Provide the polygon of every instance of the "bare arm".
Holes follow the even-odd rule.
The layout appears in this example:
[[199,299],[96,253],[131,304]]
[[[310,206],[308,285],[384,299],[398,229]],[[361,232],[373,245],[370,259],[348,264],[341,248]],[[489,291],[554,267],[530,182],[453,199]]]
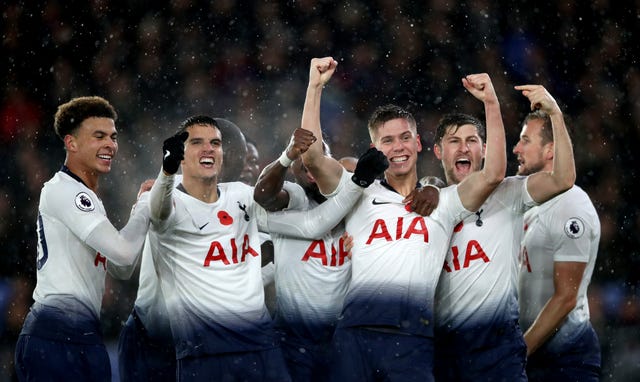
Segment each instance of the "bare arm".
[[331,57],[325,57],[323,58],[313,58],[310,65],[309,80],[302,117],[301,127],[306,130],[311,131],[313,135],[319,138],[302,157],[305,165],[315,179],[320,191],[324,194],[330,194],[335,190],[339,182],[342,171],[342,167],[335,159],[324,155],[322,144],[322,134],[320,122],[320,108],[323,86],[329,81],[336,69],[338,63]]
[[461,200],[465,208],[471,211],[476,211],[504,178],[506,170],[506,140],[499,102],[490,78],[486,73],[469,75],[462,79],[463,85],[471,94],[484,103],[486,119],[487,138],[485,159],[483,168],[479,171],[470,173],[459,185],[457,189]]
[[554,262],[554,294],[547,302],[530,328],[528,328],[524,335],[525,342],[527,346],[527,356],[533,353],[553,335],[562,324],[566,317],[573,309],[576,305],[578,291],[587,263],[579,262]]
[[269,211],[276,211],[285,208],[289,201],[288,193],[282,189],[288,168],[283,166],[278,160],[276,160],[265,167],[259,176],[254,188],[254,200],[265,209]]
[[532,110],[538,108],[549,115],[551,121],[554,143],[553,170],[550,172],[543,171],[530,175],[527,183],[528,191],[535,202],[541,203],[546,201],[572,187],[576,178],[576,174],[572,143],[564,122],[563,114],[555,100],[543,86],[537,85],[522,85],[514,88],[522,91],[523,95],[527,97],[530,101]]
[[277,159],[265,167],[261,173],[254,187],[254,200],[267,211],[278,211],[287,207],[289,203],[289,195],[283,188],[285,177],[289,166],[293,161],[298,160],[303,153],[308,150],[316,139],[310,131],[298,128],[293,133],[289,144],[279,159]]
[[439,203],[439,187],[432,184],[427,184],[413,190],[411,192],[402,202],[406,204],[409,203],[411,210],[423,216],[429,216],[437,207]]
[[370,148],[359,157],[353,174],[341,168],[341,176],[337,188],[337,193],[318,206],[311,210],[301,211],[287,211],[269,214],[268,223],[268,231],[272,233],[279,233],[294,237],[309,238],[319,238],[335,227],[353,207],[360,198],[364,189],[373,183],[377,175],[382,174],[388,166],[388,161],[383,153],[374,148]]

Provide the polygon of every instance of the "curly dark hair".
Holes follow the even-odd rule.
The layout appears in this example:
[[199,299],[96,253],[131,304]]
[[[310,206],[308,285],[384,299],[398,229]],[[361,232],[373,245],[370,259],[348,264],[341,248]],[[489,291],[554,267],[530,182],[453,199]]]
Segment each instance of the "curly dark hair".
[[84,120],[92,117],[109,118],[115,121],[117,120],[117,114],[113,106],[104,98],[97,96],[88,96],[84,97],[77,97],[59,106],[54,118],[54,128],[57,135],[63,142],[65,136],[74,133]]

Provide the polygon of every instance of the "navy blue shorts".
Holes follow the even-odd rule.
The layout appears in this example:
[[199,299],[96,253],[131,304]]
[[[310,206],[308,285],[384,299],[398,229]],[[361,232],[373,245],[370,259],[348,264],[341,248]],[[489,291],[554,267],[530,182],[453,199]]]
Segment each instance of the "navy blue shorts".
[[120,380],[124,382],[133,381],[176,381],[176,362],[175,347],[172,341],[168,339],[154,339],[150,338],[142,323],[134,310],[129,317],[120,334],[118,348],[118,363]]
[[45,339],[32,335],[20,335],[16,345],[15,360],[16,375],[20,381],[98,381],[111,382],[110,360],[104,344],[82,344]]
[[330,380],[335,382],[354,381],[395,381],[402,382],[419,381],[424,382],[434,381],[433,372],[433,339],[425,337],[383,331],[367,328],[338,328],[335,333],[333,341],[333,359]]
[[280,347],[270,349],[237,353],[228,353],[181,358],[177,362],[177,369],[178,381],[191,382],[201,381],[206,382],[214,381],[227,382],[244,381],[261,382],[291,382]]
[[527,373],[529,381],[556,382],[554,381],[565,382],[579,381],[582,382],[599,381],[601,370],[601,351],[598,337],[593,329],[590,325],[579,338],[579,340],[560,350],[552,350],[545,344],[536,351],[529,357],[527,365]]
[[[521,329],[516,321],[511,321],[490,329],[478,329],[463,333],[444,333],[436,331],[435,359],[434,374],[437,381],[527,381],[525,368],[526,362],[526,347]],[[484,331],[487,336],[479,336],[477,331]]]
[[292,381],[309,382],[324,382],[328,380],[330,367],[331,353],[331,341],[326,341],[320,342],[303,339],[295,336],[282,330],[278,329],[276,333],[279,339],[285,361]]

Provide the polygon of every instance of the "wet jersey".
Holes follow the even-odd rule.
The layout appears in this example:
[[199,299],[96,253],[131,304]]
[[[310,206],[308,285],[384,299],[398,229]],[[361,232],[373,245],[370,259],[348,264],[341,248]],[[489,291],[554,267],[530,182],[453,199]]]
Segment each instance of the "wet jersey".
[[521,325],[524,329],[529,328],[554,292],[554,262],[582,262],[587,264],[578,290],[576,306],[569,314],[559,330],[547,341],[548,346],[552,349],[567,347],[586,330],[590,327],[587,291],[595,264],[600,237],[600,222],[593,204],[586,193],[578,185],[526,213],[524,220],[524,236],[522,244],[519,292]]
[[[270,230],[274,246],[277,307],[274,319],[276,327],[290,332],[300,338],[318,341],[328,341],[332,335],[342,307],[350,276],[350,262],[345,251],[341,237],[344,232],[344,224],[338,224],[335,228],[317,236],[306,236],[309,238],[300,238],[292,236],[299,228],[292,228],[278,231]],[[269,227],[292,225],[305,227],[308,219],[317,220],[321,219],[320,205],[309,198],[307,205],[308,216],[303,217],[297,212],[269,213]],[[348,184],[352,174],[344,171],[341,181],[334,193],[338,193],[344,187],[360,188],[354,184]],[[340,213],[338,205],[323,213]],[[323,203],[324,207],[332,205],[336,198],[331,198]],[[296,193],[305,193],[301,187]]]
[[[445,333],[455,331],[459,333],[502,326],[506,322],[515,322],[518,318],[517,282],[519,246],[522,234],[522,221],[524,212],[535,205],[526,188],[527,176],[506,177],[476,213],[467,217],[455,227],[436,293],[436,327]],[[480,337],[483,332],[478,332],[473,337]],[[468,345],[468,341],[461,337],[464,343]]]
[[[120,235],[108,220],[104,206],[96,194],[65,166],[44,184],[41,192],[37,225],[38,240],[37,281],[33,296],[36,303],[23,328],[22,334],[31,334],[46,338],[65,341],[98,343],[102,341],[99,332],[99,320],[108,260],[133,262],[142,245],[143,233],[148,227],[148,214],[136,214],[134,208],[132,217],[123,231],[127,235]],[[86,242],[99,243],[92,246]],[[137,237],[134,244],[130,242]]]
[[103,204],[96,194],[70,173],[60,171],[56,173],[52,179],[45,183],[41,193],[37,226],[38,238],[37,282],[33,295],[34,301],[47,305],[67,309],[84,311],[92,314],[95,318],[99,318],[102,298],[105,286],[106,266],[106,259],[85,243],[86,238],[101,222],[108,221]]
[[354,238],[354,246],[352,250],[352,279],[345,301],[342,318],[339,322],[338,327],[354,327],[359,326],[388,328],[401,332],[429,337],[433,335],[433,307],[435,290],[448,247],[451,234],[455,225],[471,213],[463,207],[455,185],[441,190],[439,205],[431,215],[424,217],[412,212],[401,201],[405,198],[381,182],[377,181],[368,187],[354,208],[346,217],[346,229]]
[[[205,203],[179,190],[173,190],[171,201],[173,205],[170,215],[166,220],[158,222],[153,219],[149,237],[151,252],[156,254],[156,262],[174,339],[178,358],[230,352],[241,352],[267,349],[275,346],[270,317],[265,305],[261,273],[260,241],[255,211],[257,207],[253,200],[253,188],[239,182],[218,184],[219,198],[215,203]],[[162,180],[162,174],[159,179],[162,187],[152,189],[152,218],[153,214],[153,193],[173,185],[172,181]]]

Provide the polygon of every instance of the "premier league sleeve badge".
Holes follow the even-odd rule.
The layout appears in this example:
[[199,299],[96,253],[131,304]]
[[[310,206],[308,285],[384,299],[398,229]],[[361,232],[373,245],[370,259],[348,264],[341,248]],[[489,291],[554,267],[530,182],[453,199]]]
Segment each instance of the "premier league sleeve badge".
[[75,204],[77,208],[81,210],[87,212],[92,211],[96,208],[90,196],[85,192],[81,192],[76,195],[75,200]]
[[583,235],[585,229],[583,221],[577,217],[572,217],[565,223],[564,228],[565,234],[569,237],[573,239],[577,239]]

